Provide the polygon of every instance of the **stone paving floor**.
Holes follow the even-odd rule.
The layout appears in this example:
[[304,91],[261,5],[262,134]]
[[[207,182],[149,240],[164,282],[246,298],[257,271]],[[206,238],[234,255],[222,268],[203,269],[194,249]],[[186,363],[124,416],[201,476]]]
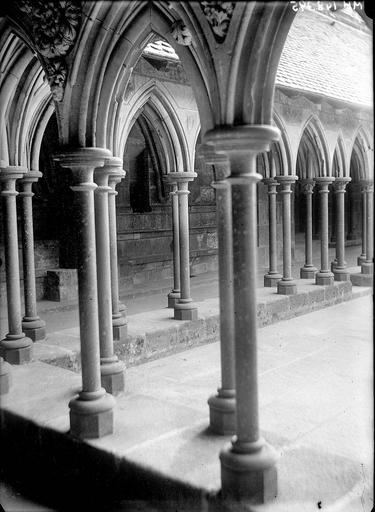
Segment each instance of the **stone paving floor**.
[[[229,507],[231,511],[243,510],[258,512],[312,512],[320,509],[326,512],[371,512],[373,505],[373,368],[372,297],[366,296],[259,329],[260,420],[263,436],[281,452],[278,467],[279,495],[275,502],[263,506]],[[117,401],[115,434],[87,443],[93,447],[170,478],[177,485],[188,485],[208,493],[217,492],[220,487],[219,451],[229,438],[212,435],[207,429],[208,408],[206,401],[219,384],[219,344],[213,343],[127,369],[127,390]],[[14,382],[11,394],[3,400],[3,407],[60,432],[67,432],[69,427],[67,403],[79,387],[80,378],[77,374],[39,362],[14,368]],[[155,510],[151,507],[138,508],[125,501],[117,510]],[[160,510],[183,510],[166,506]]]

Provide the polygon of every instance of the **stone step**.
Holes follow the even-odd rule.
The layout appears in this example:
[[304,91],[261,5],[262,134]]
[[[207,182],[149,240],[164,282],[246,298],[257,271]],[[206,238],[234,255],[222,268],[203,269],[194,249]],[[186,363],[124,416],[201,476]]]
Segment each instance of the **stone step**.
[[[164,308],[128,316],[128,331],[127,340],[115,341],[115,351],[119,358],[125,362],[127,366],[131,366],[155,359],[200,345],[214,342],[219,340],[219,303],[217,297],[196,303],[198,310],[198,319],[194,321],[178,321],[173,318],[173,309]],[[298,294],[289,296],[277,294],[275,288],[258,288],[258,304],[257,308],[258,326],[261,327],[327,307],[363,295],[371,294],[371,288],[358,288],[354,294],[350,281],[336,282],[331,286],[316,286],[314,280],[298,280]],[[34,359],[42,361],[75,371],[80,371],[80,356],[79,333],[78,326],[49,334],[44,342],[34,342]]]
[[368,287],[373,287],[373,275],[371,274],[365,274],[361,273],[361,271],[360,267],[352,267],[347,270],[350,272],[350,279],[353,286]]

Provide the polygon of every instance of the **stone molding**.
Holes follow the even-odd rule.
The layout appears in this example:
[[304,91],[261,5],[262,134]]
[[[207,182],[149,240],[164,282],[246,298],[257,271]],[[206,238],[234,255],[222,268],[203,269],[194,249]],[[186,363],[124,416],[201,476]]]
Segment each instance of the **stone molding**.
[[75,42],[80,20],[82,14],[80,2],[72,0],[45,1],[43,0],[17,0],[17,6],[20,11],[26,15],[21,18],[27,30],[31,32],[36,51],[40,54],[42,63],[50,86],[53,99],[58,102],[62,101],[68,72],[68,68],[64,57],[70,52]]
[[224,42],[229,29],[230,23],[235,6],[235,2],[217,1],[202,1],[200,4],[202,11],[210,26],[216,41],[220,44]]

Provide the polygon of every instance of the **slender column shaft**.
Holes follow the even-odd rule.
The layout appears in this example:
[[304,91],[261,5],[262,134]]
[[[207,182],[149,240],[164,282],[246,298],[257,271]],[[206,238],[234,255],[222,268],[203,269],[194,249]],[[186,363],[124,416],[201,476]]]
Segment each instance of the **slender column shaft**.
[[361,265],[361,272],[367,274],[373,274],[373,182],[367,180],[363,186],[366,198],[365,202],[366,208],[366,257],[365,261]]
[[118,267],[117,244],[117,232],[116,209],[116,197],[117,195],[116,186],[121,180],[125,176],[125,172],[121,169],[117,169],[115,173],[109,176],[109,182],[110,191],[108,192],[109,224],[110,254],[111,284],[112,317],[113,331],[113,339],[116,340],[125,339],[127,334],[126,308],[119,300],[119,286]]
[[312,197],[314,186],[314,181],[306,179],[302,183],[302,190],[305,196],[306,200],[306,213],[305,236],[305,262],[304,266],[300,270],[300,277],[303,279],[309,278],[314,278],[315,274],[317,270],[313,264],[312,259]]
[[180,259],[179,224],[179,210],[177,190],[177,184],[173,184],[173,190],[171,194],[172,198],[172,211],[173,233],[173,254],[174,276],[174,281],[173,292],[178,293],[180,292]]
[[349,280],[351,275],[346,271],[345,252],[345,189],[347,184],[352,178],[347,178],[339,177],[335,179],[334,185],[334,189],[336,201],[336,264],[333,269],[334,274],[334,278],[336,281]]
[[9,333],[6,335],[5,339],[0,342],[1,356],[10,363],[15,364],[20,364],[30,361],[31,357],[31,349],[32,342],[22,331],[22,323],[19,266],[17,218],[16,199],[18,193],[16,190],[16,180],[22,177],[26,169],[19,167],[8,167],[0,171],[0,178],[2,185],[1,195],[3,199],[4,212],[5,264],[7,296],[8,322]]
[[329,224],[328,211],[328,203],[329,185],[335,181],[335,178],[331,177],[321,177],[315,178],[315,182],[319,185],[320,203],[320,220],[321,242],[321,267],[319,271],[316,275],[316,284],[323,285],[329,285],[333,284],[333,274],[330,270],[329,259],[329,229],[328,222]]
[[367,222],[366,201],[366,194],[364,190],[363,190],[361,194],[362,196],[362,253],[360,257],[364,260],[366,257],[366,248],[367,228]]
[[25,313],[22,325],[24,332],[34,341],[45,339],[45,322],[39,318],[37,311],[34,251],[34,241],[33,218],[32,199],[33,195],[32,188],[32,183],[37,181],[42,175],[39,171],[29,171],[20,182],[21,190],[19,194],[22,203],[21,214],[22,235],[23,245],[23,265],[24,287]]
[[180,269],[180,298],[175,306],[175,319],[183,320],[187,319],[191,320],[197,318],[197,310],[192,301],[190,290],[189,233],[189,225],[188,196],[189,192],[187,183],[196,177],[196,173],[190,172],[177,172],[172,174],[177,183],[178,188],[177,192],[178,200],[179,226]]
[[269,272],[264,277],[264,286],[277,286],[277,282],[283,277],[278,273],[277,268],[277,202],[276,204],[277,193],[276,188],[278,184],[274,178],[262,180],[268,185],[268,198],[269,220]]
[[82,437],[99,437],[113,432],[113,414],[114,400],[101,386],[99,334],[97,273],[95,226],[94,192],[97,187],[93,182],[94,169],[102,166],[110,154],[107,150],[96,148],[81,148],[74,151],[65,153],[56,157],[64,167],[69,167],[73,174],[74,184],[71,188],[75,192],[77,201],[77,234],[79,248],[78,253],[78,265],[77,269],[78,279],[79,311],[82,377],[82,390],[77,397],[70,401],[70,421],[72,434]]
[[173,173],[169,173],[166,177],[166,182],[172,188],[170,194],[172,205],[172,221],[173,243],[173,288],[168,295],[168,308],[174,308],[181,296],[180,293],[180,248],[179,215],[179,202],[177,193],[178,189],[177,183],[173,179]]
[[227,157],[213,153],[209,147],[205,146],[205,160],[207,169],[213,166],[215,180],[212,185],[216,193],[216,218],[218,245],[219,302],[220,308],[220,345],[221,367],[221,387],[217,390],[217,394],[211,396],[208,401],[210,413],[210,427],[215,433],[225,435],[234,434],[236,430],[235,374],[234,367],[234,304],[233,281],[233,253],[232,230],[232,209],[231,190],[227,178],[229,174],[229,163]]
[[260,437],[259,430],[258,382],[257,369],[257,303],[256,299],[257,275],[257,183],[262,177],[256,173],[256,154],[268,150],[272,139],[278,136],[277,128],[261,126],[242,126],[227,128],[222,127],[205,134],[205,142],[214,145],[216,151],[227,153],[229,158],[231,174],[228,180],[231,187],[232,205],[233,269],[235,349],[236,418],[236,434],[231,443],[220,453],[223,498],[247,499],[256,495],[260,501],[264,501],[277,494],[276,471],[274,466],[277,456],[272,448]]
[[283,275],[282,280],[278,282],[278,293],[283,294],[295,294],[297,291],[296,284],[292,276],[292,263],[291,240],[291,195],[292,193],[291,186],[297,178],[296,176],[277,176],[276,179],[281,185],[281,189],[278,193],[282,195],[283,215]]

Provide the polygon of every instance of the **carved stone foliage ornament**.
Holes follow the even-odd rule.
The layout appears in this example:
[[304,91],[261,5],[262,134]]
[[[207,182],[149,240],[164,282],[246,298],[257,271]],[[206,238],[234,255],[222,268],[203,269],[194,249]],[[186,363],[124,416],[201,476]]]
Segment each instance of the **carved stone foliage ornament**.
[[67,75],[67,66],[65,61],[65,57],[71,50],[75,41],[79,23],[81,16],[81,11],[80,2],[73,0],[60,0],[56,1],[32,0],[18,0],[17,4],[20,11],[27,15],[23,19],[24,23],[31,29],[32,37],[36,49],[41,56],[44,63],[44,67],[51,90],[53,96],[56,101],[61,101],[63,97],[65,84]]
[[186,26],[182,21],[183,20],[176,20],[178,21],[174,22],[171,28],[171,34],[178,44],[185,46],[187,46],[191,45],[192,41],[192,36],[189,30]]
[[215,1],[201,1],[200,4],[204,14],[210,25],[213,32],[215,38],[218,43],[223,43],[227,34],[235,6],[235,2]]

